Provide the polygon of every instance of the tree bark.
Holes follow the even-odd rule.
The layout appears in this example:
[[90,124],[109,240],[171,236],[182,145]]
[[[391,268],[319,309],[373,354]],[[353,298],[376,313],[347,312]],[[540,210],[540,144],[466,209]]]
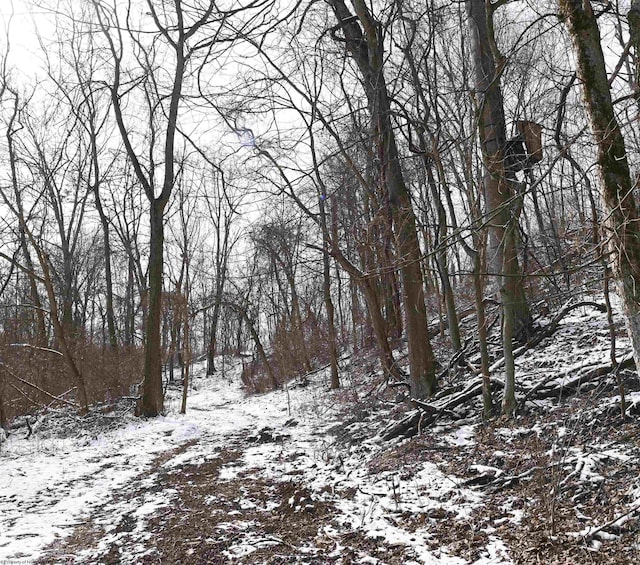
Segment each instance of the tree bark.
[[640,0],[632,0],[630,8],[627,17],[629,29],[630,39],[633,49],[635,57],[635,65],[633,69],[633,86],[638,104],[640,105]]
[[331,378],[331,389],[338,389],[340,385],[338,366],[337,337],[335,325],[335,315],[334,306],[331,294],[330,260],[328,231],[325,204],[327,195],[324,189],[320,197],[319,209],[320,211],[320,219],[323,241],[323,249],[322,253],[323,265],[323,291],[326,314],[327,314],[328,338]]
[[118,345],[116,330],[113,295],[112,256],[109,221],[102,205],[100,194],[100,169],[98,157],[97,142],[97,133],[93,124],[91,121],[90,128],[90,135],[93,170],[93,182],[92,189],[94,196],[96,209],[98,213],[103,233],[104,247],[106,304],[105,305],[109,345],[112,349],[116,349]]
[[153,417],[161,414],[163,407],[162,372],[161,353],[161,320],[164,234],[164,204],[156,200],[151,202],[150,213],[150,249],[148,275],[149,285],[145,358],[145,370],[142,403],[142,416]]
[[[163,177],[160,194],[156,196],[156,188],[153,175],[147,173],[139,159],[124,118],[120,89],[123,72],[122,67],[124,45],[122,37],[122,27],[115,31],[109,22],[112,15],[106,16],[103,8],[98,0],[92,0],[99,26],[107,41],[114,65],[114,77],[110,90],[115,119],[128,157],[150,205],[149,306],[146,330],[145,364],[142,401],[140,412],[142,416],[153,417],[161,414],[163,403],[161,350],[161,337],[160,333],[163,265],[164,227],[164,211],[169,201],[175,182],[175,140],[178,129],[178,112],[181,101],[187,61],[190,55],[187,42],[209,19],[215,7],[214,3],[209,4],[200,18],[189,27],[185,25],[182,0],[171,2],[176,20],[168,28],[161,22],[156,8],[151,0],[147,0],[146,7],[157,29],[158,37],[162,37],[175,57],[170,94],[155,92],[159,105],[166,101],[164,131],[164,145],[162,149]],[[150,83],[153,88],[158,88],[157,82],[151,78]],[[154,119],[155,108],[150,110],[150,120]]]
[[184,264],[185,278],[184,301],[180,300],[181,311],[181,315],[184,324],[183,343],[182,369],[183,381],[183,389],[181,407],[181,414],[186,414],[191,364],[191,346],[190,342],[191,338],[191,323],[192,319],[189,308],[191,288],[189,266],[189,259],[186,247],[187,243],[185,234],[185,247]]
[[220,288],[220,292],[216,291],[215,301],[213,309],[212,318],[210,326],[210,337],[207,349],[207,363],[206,374],[209,376],[214,375],[216,370],[215,363],[215,358],[217,350],[217,336],[220,313],[220,302],[222,299],[222,288]]
[[589,0],[560,0],[560,14],[564,19],[572,39],[577,60],[577,73],[583,84],[584,101],[598,149],[597,158],[601,189],[601,200],[605,209],[606,226],[615,275],[626,319],[627,328],[632,345],[636,368],[640,370],[640,221],[637,204],[633,195],[633,188],[624,139],[615,115],[601,43],[600,31]]
[[451,344],[455,353],[462,349],[462,344],[457,312],[447,259],[448,247],[446,242],[447,232],[447,221],[446,214],[431,166],[425,153],[424,160],[428,183],[436,211],[438,225],[435,243],[436,248],[435,257],[436,265],[441,283],[444,300],[447,312],[447,317]]
[[[516,229],[517,217],[513,183],[508,179],[505,168],[506,124],[500,80],[501,73],[506,61],[498,53],[494,53],[495,40],[492,27],[493,8],[487,8],[485,0],[470,0],[467,5],[469,23],[471,30],[473,55],[475,64],[476,84],[475,88],[478,111],[478,130],[485,168],[484,184],[486,213],[489,223],[489,266],[498,280],[500,292],[505,292],[514,311],[514,331],[516,335],[526,333],[531,321],[518,259]],[[496,55],[502,59],[496,61]]]

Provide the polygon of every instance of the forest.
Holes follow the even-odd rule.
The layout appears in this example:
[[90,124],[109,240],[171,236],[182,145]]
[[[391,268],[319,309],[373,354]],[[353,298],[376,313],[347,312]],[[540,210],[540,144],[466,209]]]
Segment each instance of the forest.
[[[193,537],[190,554],[179,544],[205,527],[198,522],[146,524],[181,540],[148,554],[134,549],[144,536],[86,551],[90,540],[136,531],[135,511],[123,509],[111,527],[43,535],[30,553],[17,551],[22,512],[8,494],[0,504],[11,516],[0,528],[0,558],[85,563],[335,563],[633,563],[640,555],[640,484],[633,466],[640,463],[640,168],[640,1],[526,0],[13,0],[0,7],[0,363],[0,472],[16,478],[31,464],[21,458],[37,443],[110,435],[121,451],[108,452],[125,479],[137,458],[141,478],[160,465],[155,477],[188,507],[186,477],[209,494],[220,479],[251,490],[251,500],[282,496],[292,527],[233,551],[233,535],[223,543]],[[408,483],[423,485],[426,477],[455,477],[465,502],[451,506],[411,506]],[[128,499],[118,490],[123,480],[98,490],[144,508],[143,481]],[[313,526],[304,499],[327,537],[304,546]],[[350,504],[353,520],[335,521],[334,509]],[[279,483],[276,477],[291,467],[302,478]],[[383,533],[364,525],[386,520]],[[246,487],[258,467],[263,478]],[[532,550],[521,546],[534,530]],[[375,513],[387,504],[393,518]],[[433,465],[431,476],[414,465]],[[30,508],[47,506],[37,497]]]

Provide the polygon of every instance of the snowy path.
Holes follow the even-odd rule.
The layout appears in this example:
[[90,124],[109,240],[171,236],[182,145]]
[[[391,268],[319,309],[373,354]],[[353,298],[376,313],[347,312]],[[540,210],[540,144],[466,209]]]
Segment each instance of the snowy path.
[[[92,436],[82,433],[66,439],[33,437],[27,440],[11,436],[0,451],[0,560],[37,561],[44,563],[404,563],[461,564],[469,562],[429,547],[430,532],[422,523],[407,528],[409,517],[429,515],[465,516],[479,504],[478,495],[442,474],[436,465],[424,463],[410,475],[400,475],[392,462],[373,472],[367,465],[380,446],[358,433],[368,425],[366,415],[340,424],[333,396],[326,393],[320,374],[306,387],[245,398],[236,375],[233,380],[196,378],[186,417],[178,415],[177,394],[167,402],[167,417],[146,421],[131,419],[127,425]],[[507,563],[500,541],[494,538],[475,563]],[[350,442],[336,442],[336,434],[352,438]]]
[[[59,438],[21,440],[11,437],[0,449],[0,559],[33,559],[38,557],[43,547],[69,532],[96,509],[102,509],[104,502],[114,491],[131,486],[131,480],[153,482],[156,474],[152,466],[158,456],[197,438],[197,449],[181,453],[173,463],[202,460],[214,455],[231,436],[247,432],[260,421],[264,422],[283,419],[271,403],[247,402],[239,388],[228,381],[213,382],[206,390],[192,395],[188,416],[177,415],[177,400],[168,405],[170,416],[151,421],[135,420],[124,428],[95,437]],[[112,518],[118,519],[115,508]]]

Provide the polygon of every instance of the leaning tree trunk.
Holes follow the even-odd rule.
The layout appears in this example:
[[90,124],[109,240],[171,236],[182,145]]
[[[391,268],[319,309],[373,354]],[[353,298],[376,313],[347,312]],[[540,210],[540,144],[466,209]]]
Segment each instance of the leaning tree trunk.
[[565,21],[573,42],[577,61],[577,72],[582,82],[585,104],[598,150],[597,160],[601,183],[601,200],[605,210],[611,255],[614,262],[614,272],[622,301],[636,366],[640,371],[640,220],[637,204],[633,195],[633,189],[624,140],[614,111],[597,22],[589,0],[560,0],[560,12]]
[[77,365],[74,358],[65,332],[67,329],[61,321],[57,304],[57,298],[55,294],[54,284],[51,276],[50,259],[46,252],[40,247],[37,244],[34,237],[30,234],[30,241],[38,256],[39,263],[43,273],[42,281],[45,287],[49,301],[49,308],[51,321],[54,329],[54,334],[56,341],[59,345],[64,360],[73,377],[77,387],[78,402],[80,406],[80,412],[83,416],[89,412],[89,400],[84,377]]

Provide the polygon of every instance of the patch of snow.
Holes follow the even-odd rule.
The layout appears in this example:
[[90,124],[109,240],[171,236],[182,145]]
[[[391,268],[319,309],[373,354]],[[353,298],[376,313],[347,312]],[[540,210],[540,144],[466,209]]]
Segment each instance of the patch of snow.
[[444,436],[445,440],[452,445],[461,446],[471,446],[475,444],[475,426],[471,425],[463,425],[455,429],[453,433],[448,434]]

